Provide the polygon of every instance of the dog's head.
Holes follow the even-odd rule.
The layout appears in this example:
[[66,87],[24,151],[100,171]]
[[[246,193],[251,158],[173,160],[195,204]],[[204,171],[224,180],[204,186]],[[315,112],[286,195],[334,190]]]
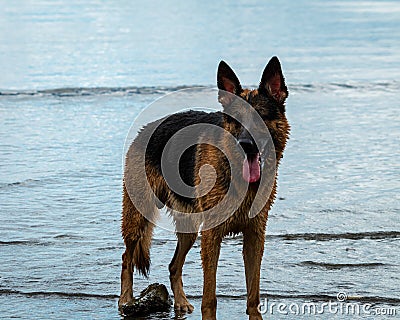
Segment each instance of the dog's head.
[[[289,132],[289,125],[285,116],[285,101],[288,95],[288,92],[280,63],[277,57],[273,57],[268,63],[263,72],[258,89],[243,89],[238,78],[232,69],[223,61],[220,62],[217,74],[217,82],[219,90],[219,100],[223,106],[224,110],[224,126],[235,138],[245,154],[245,158],[243,164],[243,177],[247,182],[252,183],[259,181],[261,173],[262,165],[264,163],[263,152],[271,137],[275,148],[276,166],[282,156],[283,152]],[[261,120],[264,124],[259,124]],[[267,133],[265,128],[270,132]]]

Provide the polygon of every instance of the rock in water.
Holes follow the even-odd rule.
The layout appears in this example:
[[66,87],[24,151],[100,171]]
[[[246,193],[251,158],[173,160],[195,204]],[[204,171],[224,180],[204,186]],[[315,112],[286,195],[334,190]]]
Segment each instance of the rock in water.
[[140,296],[134,302],[125,304],[122,308],[123,316],[144,316],[148,315],[152,313],[159,312],[168,311],[172,305],[172,301],[169,295],[167,288],[163,284],[155,283],[150,285],[140,293]]

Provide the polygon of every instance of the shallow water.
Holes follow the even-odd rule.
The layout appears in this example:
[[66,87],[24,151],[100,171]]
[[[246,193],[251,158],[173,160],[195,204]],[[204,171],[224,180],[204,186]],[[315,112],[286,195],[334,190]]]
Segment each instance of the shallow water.
[[[398,33],[400,5],[396,1],[306,2],[283,1],[278,4],[225,4],[212,2],[201,4],[126,4],[119,6],[98,1],[85,2],[37,1],[34,6],[29,2],[8,3],[0,14],[0,68],[0,138],[0,318],[118,319],[117,302],[121,256],[123,248],[120,232],[121,182],[124,140],[132,122],[139,112],[158,97],[186,86],[198,85],[213,86],[217,62],[223,58],[236,70],[242,83],[255,86],[269,56],[278,55],[282,62],[290,93],[287,103],[287,115],[293,128],[279,173],[278,199],[270,213],[262,269],[261,294],[272,302],[288,305],[314,301],[320,305],[344,292],[361,306],[370,303],[375,307],[394,308],[400,315],[400,262],[398,252],[400,241],[399,170],[400,156],[397,151],[400,139],[398,103],[400,50]],[[218,319],[245,319],[245,287],[240,237],[224,239],[218,271]],[[175,247],[175,235],[157,228],[152,246],[152,267],[149,280],[135,276],[136,293],[152,282],[169,283],[167,268]],[[186,291],[196,309],[187,319],[199,319],[200,313],[202,273],[198,241],[188,256],[184,271]],[[322,319],[365,318],[326,312],[315,317]],[[153,316],[147,319],[172,319],[176,315],[172,312]],[[311,316],[289,314],[286,319],[307,318]],[[269,318],[283,318],[276,310]]]

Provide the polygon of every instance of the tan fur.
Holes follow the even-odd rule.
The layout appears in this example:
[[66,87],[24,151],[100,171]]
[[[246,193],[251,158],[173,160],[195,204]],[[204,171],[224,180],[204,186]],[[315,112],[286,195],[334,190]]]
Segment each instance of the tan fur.
[[[202,182],[197,174],[204,165],[211,165],[217,173],[216,181],[209,193],[197,198],[195,207],[185,204],[170,191],[165,181],[150,164],[146,163],[147,178],[152,190],[147,188],[145,181],[141,181],[139,175],[140,169],[137,164],[145,152],[141,145],[133,143],[128,152],[125,170],[123,190],[122,233],[126,247],[123,257],[121,277],[121,295],[119,301],[119,307],[133,299],[132,288],[133,282],[132,269],[136,268],[146,276],[150,261],[150,249],[153,226],[134,206],[127,191],[133,189],[141,195],[141,205],[147,212],[156,217],[158,204],[153,195],[153,191],[170,209],[188,213],[203,212],[214,207],[224,199],[226,192],[226,180],[230,173],[230,169],[226,161],[221,161],[223,154],[211,143],[197,145],[195,160],[195,185],[202,186],[197,189],[198,194],[203,194],[201,188],[206,188],[209,184],[215,182],[209,177],[204,177]],[[269,211],[275,199],[277,184],[276,180],[277,174],[273,172],[270,190],[264,189],[268,186],[250,184],[249,186],[238,181],[232,181],[235,192],[233,196],[242,192],[245,196],[241,204],[237,207],[234,199],[228,199],[224,211],[233,213],[228,219],[224,219],[215,227],[202,231],[201,244],[201,254],[204,278],[202,308],[202,319],[216,320],[216,272],[222,239],[227,235],[243,233],[243,255],[245,270],[247,293],[247,312],[250,320],[258,320],[263,319],[257,309],[260,299],[259,289],[260,283],[260,267],[264,249],[265,230]],[[176,311],[191,312],[194,308],[188,301],[183,289],[182,270],[186,256],[196,239],[198,233],[191,233],[185,234],[177,233],[178,241],[174,256],[169,266],[171,286],[174,296]],[[289,134],[290,127],[283,113],[275,119],[265,122],[274,138],[275,144],[275,164],[277,169]],[[255,101],[253,107],[262,114],[262,106],[257,105],[258,90],[250,90],[246,89],[241,92],[241,97],[246,101],[254,97]],[[227,159],[241,159],[233,148],[229,148],[227,136],[222,138],[223,143],[227,144],[224,150],[228,150]],[[258,199],[259,203],[255,203],[256,193],[270,191],[268,199]],[[235,136],[235,128],[228,123],[224,123],[225,135],[231,133]],[[249,218],[249,211],[253,204],[257,213],[253,218]],[[287,92],[276,98],[279,102],[287,96]],[[193,219],[192,224],[198,227],[200,222]]]

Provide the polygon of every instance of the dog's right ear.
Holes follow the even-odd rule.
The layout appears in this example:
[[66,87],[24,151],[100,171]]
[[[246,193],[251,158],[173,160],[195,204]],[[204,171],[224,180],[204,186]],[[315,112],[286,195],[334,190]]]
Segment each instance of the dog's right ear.
[[228,64],[223,61],[222,60],[219,64],[217,74],[217,85],[220,90],[223,90],[229,92],[233,94],[238,95],[242,92],[242,88],[240,84],[239,80],[234,72],[228,65]]
[[285,79],[283,75],[281,65],[279,59],[275,56],[270,59],[270,60],[264,70],[262,76],[259,87],[259,92],[273,97],[277,101],[283,104],[288,95],[288,91],[285,83]]

